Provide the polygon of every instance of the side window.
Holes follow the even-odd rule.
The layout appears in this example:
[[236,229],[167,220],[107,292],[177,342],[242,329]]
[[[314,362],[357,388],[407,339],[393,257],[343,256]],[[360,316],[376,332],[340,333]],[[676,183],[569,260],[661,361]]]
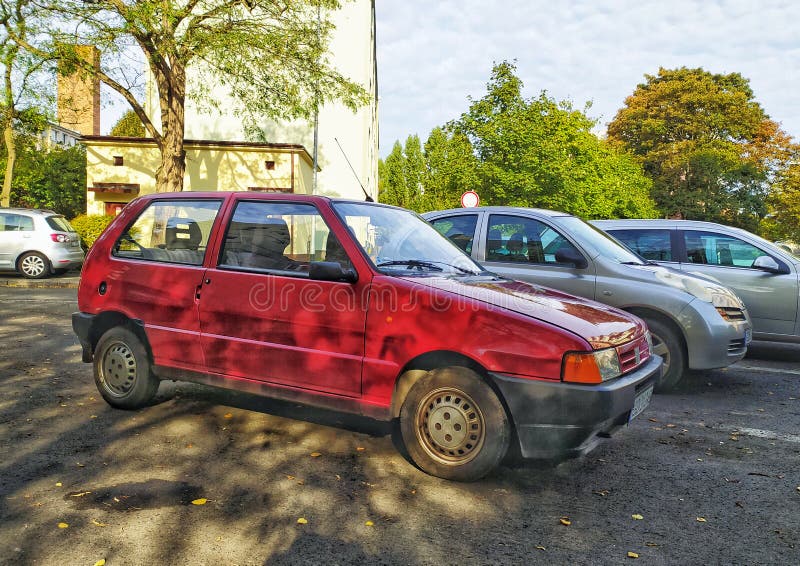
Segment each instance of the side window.
[[767,254],[758,248],[737,238],[723,234],[718,233],[695,231],[685,231],[684,236],[689,263],[750,268],[756,258]]
[[34,231],[34,222],[32,217],[16,214],[2,214],[0,217],[0,231]]
[[340,242],[313,205],[288,203],[241,201],[237,205],[226,235],[220,257],[220,265],[226,267],[307,273],[312,262],[323,261],[340,263],[344,269],[352,268],[352,264]]
[[616,229],[607,231],[634,252],[648,260],[657,261],[673,261],[670,237],[670,230],[666,229]]
[[211,230],[221,204],[220,200],[181,200],[170,201],[163,200],[152,202],[127,229],[120,237],[113,249],[113,255],[119,257],[161,262],[194,265],[202,265]]
[[471,254],[478,216],[474,214],[468,215],[452,216],[433,220],[431,223],[437,231],[451,240],[451,241],[468,254]]
[[578,252],[571,243],[561,234],[546,224],[536,220],[522,217],[501,215],[491,215],[489,219],[489,229],[487,233],[486,250],[486,261],[513,262],[519,262],[541,264],[558,264],[555,255],[560,250],[570,248]]

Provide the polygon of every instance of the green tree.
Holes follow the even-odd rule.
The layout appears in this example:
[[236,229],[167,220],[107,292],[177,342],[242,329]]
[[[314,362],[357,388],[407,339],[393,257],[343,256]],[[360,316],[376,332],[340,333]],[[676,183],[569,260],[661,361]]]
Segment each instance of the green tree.
[[754,97],[749,81],[737,73],[713,74],[702,69],[662,69],[655,75],[645,75],[646,82],[639,85],[608,127],[608,138],[619,142],[635,155],[653,182],[653,197],[662,214],[675,217],[716,221],[754,229],[767,213],[766,200],[771,187],[784,168],[793,150],[791,140],[766,114]]
[[[10,204],[14,206],[51,209],[62,214],[68,218],[72,218],[86,211],[86,156],[85,147],[78,145],[68,148],[56,146],[49,149],[40,147],[40,139],[36,135],[18,136],[17,144],[18,148],[17,164],[10,195]],[[0,157],[0,161],[4,161],[7,157],[4,152]]]
[[142,122],[133,110],[127,110],[112,128],[110,132],[110,136],[132,137],[141,138],[146,136],[146,131]]
[[406,161],[402,146],[399,141],[396,141],[390,153],[385,160],[379,160],[379,201],[396,206],[407,207],[411,202],[411,195],[406,184]]
[[407,137],[404,147],[404,154],[405,158],[404,162],[405,184],[407,195],[407,207],[415,210],[419,208],[419,204],[424,189],[422,184],[425,171],[425,161],[419,136],[415,134]]
[[588,218],[630,216],[648,217],[654,215],[655,209],[648,195],[650,184],[634,159],[614,145],[599,139],[591,132],[596,123],[566,101],[558,102],[542,93],[538,97],[527,99],[522,95],[522,81],[515,75],[516,69],[512,63],[503,62],[494,66],[485,96],[471,103],[468,110],[458,119],[448,125],[449,130],[468,139],[478,161],[479,193],[485,204],[540,207],[558,209]]
[[[185,167],[184,135],[185,105],[187,92],[203,103],[213,104],[216,99],[209,85],[222,84],[239,106],[240,115],[249,123],[265,118],[309,118],[318,105],[337,99],[353,109],[366,100],[365,89],[342,76],[328,61],[326,48],[332,27],[328,13],[340,7],[338,0],[298,0],[290,2],[275,2],[271,0],[146,0],[134,2],[119,0],[45,0],[28,9],[25,17],[35,19],[47,33],[27,38],[18,33],[8,33],[22,47],[43,59],[57,58],[62,73],[78,72],[95,76],[127,101],[160,151],[162,161],[156,172],[156,185],[158,192],[182,190]],[[160,123],[154,123],[137,97],[141,85],[130,82],[126,72],[132,48],[141,53],[152,76],[158,100]],[[99,69],[82,56],[78,44],[96,45],[103,54]],[[187,74],[192,72],[199,75],[190,94],[187,88]]]
[[769,211],[768,215],[762,222],[759,228],[762,235],[773,240],[781,240],[785,239],[800,243],[800,162],[795,162],[782,172],[767,200]]
[[424,184],[425,189],[420,204],[419,212],[459,207],[461,194],[467,190],[480,190],[479,171],[479,164],[469,140],[465,135],[457,132],[447,131],[443,128],[439,127],[433,129],[424,146],[425,167]]
[[28,133],[42,130],[46,125],[46,119],[41,107],[49,90],[41,83],[42,76],[53,77],[48,75],[46,61],[33,57],[12,40],[12,35],[25,39],[29,34],[29,29],[25,14],[30,2],[29,0],[1,0],[0,5],[0,62],[3,70],[3,85],[0,100],[0,126],[3,132],[4,166],[2,192],[0,192],[0,206],[9,207],[15,167],[17,160],[17,137]]

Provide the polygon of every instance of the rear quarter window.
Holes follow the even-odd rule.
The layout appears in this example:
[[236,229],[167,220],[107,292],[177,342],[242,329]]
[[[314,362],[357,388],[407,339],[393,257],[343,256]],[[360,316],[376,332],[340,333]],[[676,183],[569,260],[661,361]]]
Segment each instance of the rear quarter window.
[[664,229],[616,229],[607,231],[631,250],[647,260],[656,261],[673,261],[670,238],[670,230]]
[[45,218],[47,223],[52,229],[59,231],[66,232],[75,232],[75,230],[63,216],[50,216]]

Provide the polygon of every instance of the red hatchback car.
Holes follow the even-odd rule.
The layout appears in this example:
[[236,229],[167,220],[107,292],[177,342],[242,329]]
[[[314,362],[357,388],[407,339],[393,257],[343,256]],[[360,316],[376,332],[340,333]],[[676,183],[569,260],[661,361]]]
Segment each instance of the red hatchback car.
[[195,381],[399,422],[404,444],[417,466],[431,474],[455,480],[476,480],[497,467],[513,441],[525,457],[551,459],[580,454],[637,415],[648,403],[662,362],[650,353],[649,333],[641,320],[623,311],[534,285],[504,279],[486,271],[414,213],[390,206],[309,196],[242,193],[181,193],[143,196],[129,204],[95,243],[85,261],[79,292],[79,312],[73,315],[73,327],[82,344],[84,362],[93,362],[96,385],[109,405],[130,410],[151,403],[161,379]]

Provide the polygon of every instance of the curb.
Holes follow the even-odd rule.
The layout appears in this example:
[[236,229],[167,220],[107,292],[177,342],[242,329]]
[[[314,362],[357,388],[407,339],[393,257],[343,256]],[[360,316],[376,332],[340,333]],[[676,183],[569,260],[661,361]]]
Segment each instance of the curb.
[[0,279],[0,287],[25,288],[63,288],[78,289],[80,278],[76,276],[74,277],[67,277],[48,279],[26,279],[22,278],[16,279]]

